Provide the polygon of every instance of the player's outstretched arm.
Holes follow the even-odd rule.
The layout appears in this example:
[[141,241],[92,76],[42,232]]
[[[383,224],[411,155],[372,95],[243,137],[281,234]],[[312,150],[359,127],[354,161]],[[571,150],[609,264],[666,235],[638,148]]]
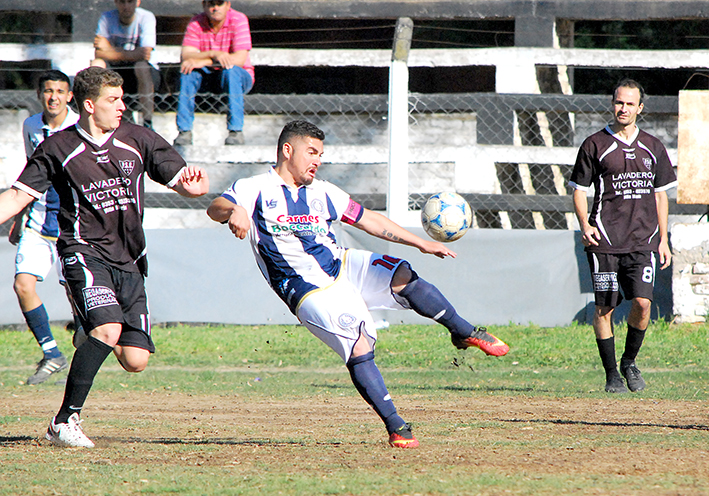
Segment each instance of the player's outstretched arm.
[[207,210],[208,216],[213,220],[220,223],[227,223],[229,228],[239,240],[245,238],[251,226],[247,211],[242,207],[235,204],[223,197],[218,197],[213,200]]
[[198,197],[207,193],[209,189],[209,180],[206,171],[200,167],[192,166],[186,166],[182,171],[179,181],[171,188],[181,195],[190,198]]
[[405,229],[386,217],[380,214],[364,208],[362,218],[353,225],[373,236],[390,241],[418,248],[422,253],[431,254],[443,259],[447,256],[454,258],[458,255],[443,244],[438,242],[425,240]]
[[0,195],[0,225],[13,217],[33,201],[34,197],[23,191],[11,187]]

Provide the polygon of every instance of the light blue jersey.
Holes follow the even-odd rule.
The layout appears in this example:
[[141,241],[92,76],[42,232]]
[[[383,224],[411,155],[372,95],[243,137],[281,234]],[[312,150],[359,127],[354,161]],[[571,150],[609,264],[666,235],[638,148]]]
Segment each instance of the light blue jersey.
[[[155,49],[156,45],[156,19],[153,13],[142,8],[136,8],[133,22],[129,25],[125,25],[120,22],[118,10],[112,10],[103,13],[99,20],[96,33],[98,35],[108,39],[112,46],[118,48],[128,51],[132,51],[140,47],[149,47]],[[150,64],[158,70],[156,63],[150,61]]]
[[[33,202],[24,227],[32,229],[45,237],[56,239],[59,235],[59,228],[57,218],[57,214],[59,210],[59,198],[54,188],[50,187],[41,197]],[[80,117],[71,108],[67,108],[68,112],[64,121],[57,129],[52,129],[44,122],[42,113],[35,114],[26,119],[23,124],[23,138],[28,159],[44,139],[59,131],[74,125]]]

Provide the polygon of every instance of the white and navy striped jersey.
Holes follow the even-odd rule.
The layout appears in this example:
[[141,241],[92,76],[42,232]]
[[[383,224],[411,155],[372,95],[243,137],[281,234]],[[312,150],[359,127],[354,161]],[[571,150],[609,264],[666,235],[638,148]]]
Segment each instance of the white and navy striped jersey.
[[38,198],[51,186],[57,191],[61,207],[58,216],[60,231],[57,246],[60,255],[76,252],[95,257],[121,270],[145,273],[147,269],[145,235],[142,227],[145,172],[156,182],[170,186],[178,182],[180,173],[186,165],[183,159],[160,135],[143,127],[124,122],[102,142],[97,141],[77,124],[46,139],[31,157],[13,187]]
[[249,238],[259,268],[272,288],[294,313],[299,302],[309,292],[332,284],[340,272],[345,249],[338,246],[332,228],[332,223],[341,220],[350,224],[359,221],[363,212],[362,207],[351,199],[349,195],[331,183],[315,179],[310,185],[297,188],[289,187],[272,168],[266,173],[237,181],[221,196],[246,209],[251,219]]
[[[59,235],[59,227],[57,219],[57,214],[59,210],[59,197],[51,186],[41,197],[33,202],[28,213],[25,227],[34,230],[44,237],[56,239]],[[43,140],[47,137],[57,132],[73,125],[78,121],[79,117],[71,108],[67,108],[68,113],[61,125],[57,129],[52,129],[43,121],[43,113],[34,114],[26,119],[23,124],[23,136],[26,155],[28,159]]]
[[589,217],[589,223],[598,228],[601,234],[599,245],[585,247],[588,252],[609,253],[628,253],[640,251],[657,251],[660,239],[655,193],[667,190],[677,185],[677,179],[666,150],[658,139],[638,128],[630,141],[625,141],[608,127],[590,136],[582,143],[569,183],[572,188],[587,191],[592,184],[595,188],[593,205]]

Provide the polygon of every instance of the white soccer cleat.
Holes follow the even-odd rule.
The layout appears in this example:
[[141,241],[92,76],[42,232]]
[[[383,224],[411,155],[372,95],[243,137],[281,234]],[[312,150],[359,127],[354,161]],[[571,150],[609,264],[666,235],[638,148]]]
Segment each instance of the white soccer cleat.
[[68,419],[67,423],[55,424],[55,418],[53,418],[48,428],[45,438],[55,445],[65,447],[76,447],[93,448],[95,445],[83,432],[80,426],[81,421],[77,413],[73,413]]

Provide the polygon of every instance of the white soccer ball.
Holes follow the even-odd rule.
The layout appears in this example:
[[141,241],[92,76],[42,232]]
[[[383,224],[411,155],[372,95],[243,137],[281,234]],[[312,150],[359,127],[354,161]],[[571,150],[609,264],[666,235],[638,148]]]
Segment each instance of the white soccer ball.
[[422,225],[426,233],[436,241],[445,242],[455,241],[463,236],[472,224],[472,212],[470,207],[466,200],[456,193],[448,192],[443,192],[430,197],[425,204],[421,212],[421,219]]

